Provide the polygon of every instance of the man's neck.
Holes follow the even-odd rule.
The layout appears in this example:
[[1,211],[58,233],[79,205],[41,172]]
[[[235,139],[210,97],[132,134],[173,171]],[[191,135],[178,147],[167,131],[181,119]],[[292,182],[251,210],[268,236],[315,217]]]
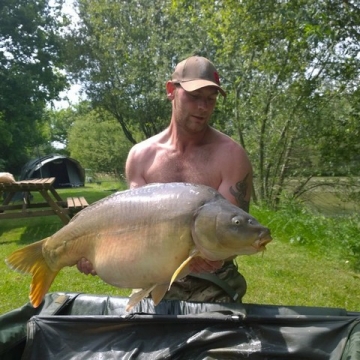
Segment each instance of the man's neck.
[[204,139],[208,136],[212,129],[208,125],[203,131],[192,133],[181,128],[172,122],[167,130],[168,140],[170,144],[180,151],[184,151],[188,148],[194,146],[199,146],[204,144]]

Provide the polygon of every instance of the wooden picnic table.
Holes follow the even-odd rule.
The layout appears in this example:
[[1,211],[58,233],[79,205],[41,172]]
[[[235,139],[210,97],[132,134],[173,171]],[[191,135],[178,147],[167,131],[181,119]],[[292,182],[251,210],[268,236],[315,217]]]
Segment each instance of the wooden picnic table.
[[[62,222],[66,225],[70,220],[70,215],[76,210],[80,210],[88,205],[88,204],[84,197],[73,197],[63,200],[54,187],[55,176],[48,178],[25,180],[9,183],[0,183],[0,198],[2,198],[5,193],[5,197],[2,205],[0,205],[0,219],[9,219],[30,217],[54,215],[59,216]],[[44,201],[40,202],[32,202],[30,192],[37,192],[41,194]],[[22,204],[10,203],[15,200],[17,192],[22,194]]]

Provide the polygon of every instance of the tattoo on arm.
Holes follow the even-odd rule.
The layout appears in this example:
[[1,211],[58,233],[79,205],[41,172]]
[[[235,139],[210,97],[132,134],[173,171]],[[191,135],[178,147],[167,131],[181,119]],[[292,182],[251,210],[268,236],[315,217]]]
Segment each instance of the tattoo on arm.
[[249,206],[250,202],[245,200],[246,195],[248,187],[247,182],[248,175],[246,175],[244,179],[240,181],[235,184],[235,189],[232,185],[229,189],[230,193],[234,196],[240,208],[247,212],[249,212]]

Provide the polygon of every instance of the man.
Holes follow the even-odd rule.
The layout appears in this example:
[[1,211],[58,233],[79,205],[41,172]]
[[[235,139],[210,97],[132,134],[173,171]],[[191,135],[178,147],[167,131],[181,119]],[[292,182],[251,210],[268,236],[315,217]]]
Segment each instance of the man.
[[[177,65],[170,81],[166,83],[167,98],[172,102],[172,113],[169,127],[160,133],[136,145],[130,150],[126,164],[126,177],[130,189],[152,183],[184,182],[208,185],[217,190],[228,200],[248,212],[252,186],[252,166],[244,149],[229,137],[208,125],[219,94],[227,96],[220,85],[219,76],[213,64],[204,57],[193,56],[184,60]],[[246,291],[246,281],[238,271],[232,260],[221,262],[217,261],[213,262],[197,258],[191,264],[192,274],[174,283],[169,292],[165,295],[165,299],[172,299],[211,302],[221,302],[240,301]],[[77,265],[81,272],[94,274],[91,265],[84,259]]]

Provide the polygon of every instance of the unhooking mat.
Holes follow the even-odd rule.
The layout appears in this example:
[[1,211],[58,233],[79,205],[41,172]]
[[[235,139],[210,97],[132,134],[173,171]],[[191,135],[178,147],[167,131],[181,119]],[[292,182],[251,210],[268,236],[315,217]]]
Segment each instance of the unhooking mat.
[[196,303],[164,300],[155,308],[150,299],[145,299],[129,313],[124,310],[129,298],[67,293],[51,293],[46,295],[45,300],[39,308],[35,309],[29,304],[0,316],[0,359],[7,360],[31,359],[35,360],[104,359],[261,359],[360,360],[360,312],[348,312],[344,309],[333,308],[238,304]]

